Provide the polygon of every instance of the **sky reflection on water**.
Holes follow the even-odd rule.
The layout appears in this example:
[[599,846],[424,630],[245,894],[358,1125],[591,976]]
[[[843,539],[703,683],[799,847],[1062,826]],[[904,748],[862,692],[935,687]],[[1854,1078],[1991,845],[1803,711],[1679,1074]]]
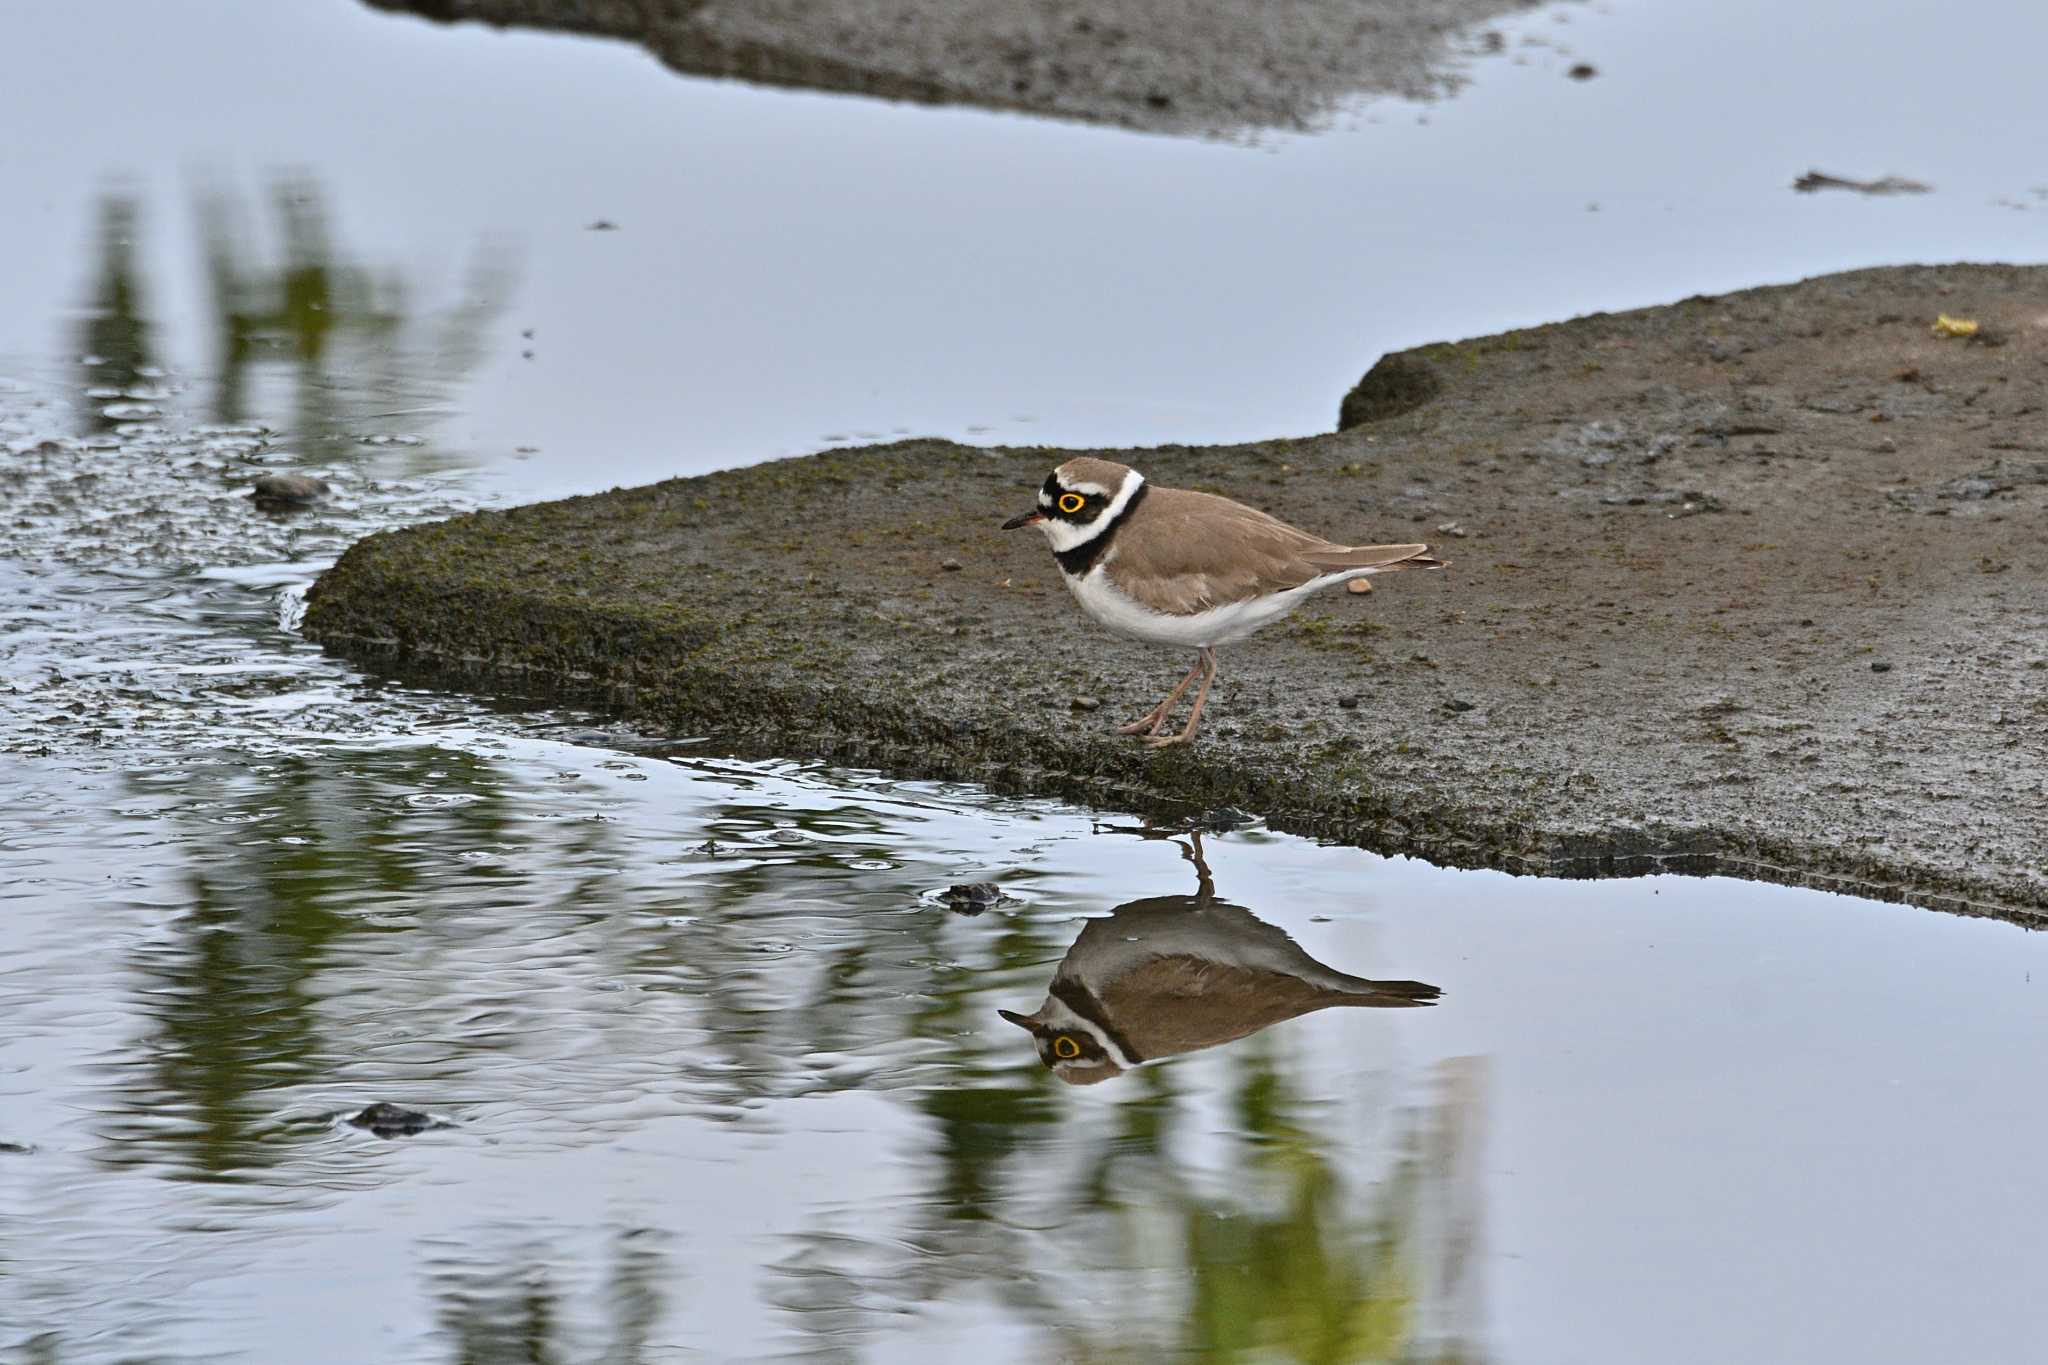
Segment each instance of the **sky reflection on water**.
[[[1231,1359],[1286,1341],[1308,1359],[1631,1359],[1647,1339],[1667,1358],[1919,1359],[1943,1342],[2010,1359],[2041,1323],[2017,1284],[2034,1237],[2027,1155],[2048,1109],[2010,1081],[2005,1049],[2043,1026],[2033,938],[2009,926],[1716,879],[1551,884],[1437,869],[1250,832],[1205,841],[1219,888],[1330,964],[1444,986],[1433,1009],[1323,1011],[1088,1087],[1061,1086],[997,1009],[1036,999],[1091,917],[1145,896],[1187,896],[1194,878],[1179,850],[1049,805],[801,768],[700,759],[554,726],[447,721],[414,741],[299,740],[296,755],[197,754],[93,771],[6,759],[11,826],[0,1049],[10,1222],[3,1318],[61,1345],[49,1358],[276,1359],[518,1359],[535,1336],[563,1359],[597,1359],[619,1341],[746,1359],[787,1350],[880,1359],[1148,1357]],[[452,1128],[387,1142],[337,1121],[376,1099],[450,1118]],[[927,892],[989,878],[1016,898],[982,916],[949,914]]]

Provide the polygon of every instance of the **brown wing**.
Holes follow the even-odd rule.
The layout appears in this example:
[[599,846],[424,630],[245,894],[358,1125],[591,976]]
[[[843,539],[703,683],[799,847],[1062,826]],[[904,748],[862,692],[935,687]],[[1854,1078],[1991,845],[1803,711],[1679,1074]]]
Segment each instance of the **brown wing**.
[[1288,975],[1231,966],[1192,956],[1176,955],[1156,958],[1111,982],[1099,993],[1108,1020],[1143,1058],[1154,1059],[1221,1045],[1275,1024],[1333,1005],[1376,1003],[1372,1000],[1325,989]]
[[1354,568],[1390,567],[1410,560],[1426,560],[1429,546],[1421,544],[1351,547],[1337,545],[1248,506],[1212,494],[1153,486],[1147,489],[1143,512],[1118,529],[1109,573],[1124,590],[1169,613],[1189,614],[1300,586],[1331,573]]

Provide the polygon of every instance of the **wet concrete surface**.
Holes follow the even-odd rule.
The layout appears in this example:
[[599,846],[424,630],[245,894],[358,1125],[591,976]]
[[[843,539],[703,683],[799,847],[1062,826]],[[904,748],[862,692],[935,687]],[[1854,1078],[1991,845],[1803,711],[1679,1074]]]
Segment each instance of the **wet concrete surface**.
[[1274,0],[1252,7],[1215,0],[660,0],[365,0],[370,6],[448,22],[467,21],[618,38],[639,43],[677,72],[928,103],[958,103],[1173,133],[1217,133],[1260,128],[1310,128],[1327,122],[1345,99],[1379,94],[1426,100],[1455,90],[1471,56],[1504,50],[1505,38],[1483,25],[1531,9],[1530,0]]
[[[1185,661],[1111,638],[1079,615],[1039,540],[995,531],[1066,452],[905,441],[454,520],[371,538],[351,549],[311,593],[306,631],[338,651],[393,667],[451,670],[474,686],[565,689],[670,733],[717,733],[733,744],[1138,809],[1241,806],[1283,828],[1455,864],[1577,875],[1712,870],[2034,920],[2048,904],[2048,848],[2039,814],[2048,795],[2047,482],[2048,269],[1950,265],[1863,271],[1410,351],[1441,385],[1422,407],[1329,436],[1227,447],[1167,447],[1127,456],[1157,482],[1223,491],[1340,538],[1437,540],[1455,567],[1357,599],[1335,593],[1226,653],[1203,744],[1159,755],[1133,747],[1113,726],[1151,705]],[[1934,336],[1942,314],[1978,320],[1978,339]],[[1079,694],[1101,698],[1100,714],[1072,711]]]

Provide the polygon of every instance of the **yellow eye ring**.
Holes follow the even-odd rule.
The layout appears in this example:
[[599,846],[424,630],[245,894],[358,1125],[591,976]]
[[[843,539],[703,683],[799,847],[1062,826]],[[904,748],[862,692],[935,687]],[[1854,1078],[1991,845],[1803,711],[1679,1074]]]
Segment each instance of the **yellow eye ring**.
[[1072,1037],[1062,1036],[1055,1039],[1053,1049],[1055,1056],[1064,1060],[1070,1060],[1079,1056],[1081,1051],[1079,1044]]
[[1086,499],[1078,494],[1069,492],[1061,495],[1058,500],[1058,507],[1061,512],[1070,515],[1077,513],[1085,506]]

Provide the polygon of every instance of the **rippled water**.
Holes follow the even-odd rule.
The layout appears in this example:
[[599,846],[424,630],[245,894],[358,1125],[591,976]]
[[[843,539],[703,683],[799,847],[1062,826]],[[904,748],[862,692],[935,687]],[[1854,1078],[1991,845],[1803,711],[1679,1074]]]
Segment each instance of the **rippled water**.
[[[825,220],[937,155],[1281,194],[1320,157],[1424,155],[1405,116],[1264,152],[679,81],[594,44],[431,30],[363,12],[248,11],[235,40],[141,5],[94,38],[98,73],[159,97],[148,126],[75,103],[85,9],[52,11],[53,44],[0,98],[42,90],[55,134],[0,165],[32,189],[0,226],[8,272],[0,398],[0,1354],[7,1361],[658,1361],[678,1359],[1654,1361],[2031,1359],[2048,1321],[2034,1283],[2048,1102],[2030,1082],[2048,1013],[2042,941],[2008,925],[1717,879],[1564,884],[1459,872],[1266,834],[1146,830],[1125,817],[789,763],[748,763],[560,712],[501,708],[344,668],[292,632],[304,586],[356,536],[504,497],[758,457],[811,431],[941,408],[958,428],[1026,393],[1064,434],[1259,434],[1166,429],[1216,416],[1198,366],[1135,406],[1093,405],[1061,364],[932,400],[992,354],[962,345],[910,408],[866,400],[861,366],[816,385],[802,323],[863,308],[927,346],[929,313],[887,308],[889,271],[834,304],[799,262],[673,288],[769,291],[725,369],[713,315],[664,310],[655,202],[612,235],[537,223],[541,178],[483,194],[504,146],[579,162],[612,194],[657,194],[659,158],[620,152],[590,108],[681,111],[705,156],[733,157],[736,129],[765,146],[865,145],[874,159],[777,217],[740,181],[691,181],[692,231],[734,242]],[[1821,207],[1802,252],[2019,250],[1974,180],[1971,198]],[[256,112],[301,65],[252,60],[286,38],[378,59],[387,81]],[[1446,149],[1481,145],[1493,98],[1533,100],[1542,65],[1500,67],[1436,119]],[[303,170],[215,169],[179,187],[119,175],[245,139]],[[245,496],[256,474],[288,468],[334,485],[317,510],[264,513]],[[1440,294],[1413,341],[1501,322],[1499,298]],[[1362,323],[1355,358],[1317,333],[1323,405],[1379,344]],[[200,52],[250,77],[243,101],[190,98]],[[1566,313],[1584,282],[1563,271],[1521,298],[1542,317]],[[1070,204],[1053,195],[1018,230],[1072,245]],[[1625,36],[1628,12],[1580,16],[1575,50],[1608,63],[1596,35]],[[374,1103],[403,1106],[421,1131],[383,1136],[348,1121]],[[1902,13],[1872,63],[1897,64],[1928,34]],[[1257,385],[1246,420],[1272,424],[1292,400]],[[2014,126],[1954,154],[1982,172]],[[440,183],[420,169],[457,145],[474,154]],[[834,253],[903,218],[881,205]],[[500,57],[534,87],[508,105]]]

